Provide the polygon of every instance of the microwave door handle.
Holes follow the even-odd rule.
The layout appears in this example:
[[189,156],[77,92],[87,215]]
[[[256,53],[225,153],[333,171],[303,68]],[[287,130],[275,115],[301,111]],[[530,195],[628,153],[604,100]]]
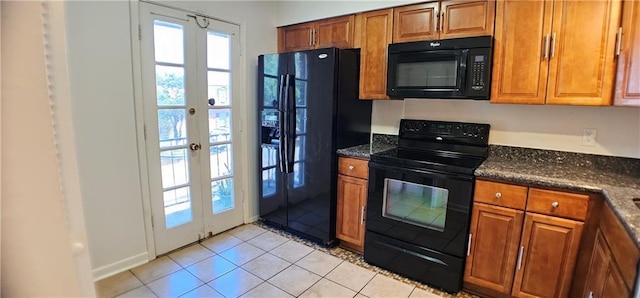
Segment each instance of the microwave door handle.
[[459,78],[459,87],[458,92],[462,92],[466,90],[467,86],[466,82],[467,70],[469,61],[468,60],[468,50],[462,50],[460,54],[459,61],[459,72],[460,74],[458,80]]

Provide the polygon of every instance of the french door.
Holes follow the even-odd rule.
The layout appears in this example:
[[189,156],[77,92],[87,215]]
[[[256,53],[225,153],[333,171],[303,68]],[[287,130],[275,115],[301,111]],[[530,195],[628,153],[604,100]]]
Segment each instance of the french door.
[[239,153],[239,119],[233,111],[240,106],[235,102],[238,63],[239,59],[239,26],[164,7],[141,2],[140,7],[142,64],[145,132],[153,227],[156,250],[158,255],[236,226],[242,224],[241,182],[236,174],[240,166]]

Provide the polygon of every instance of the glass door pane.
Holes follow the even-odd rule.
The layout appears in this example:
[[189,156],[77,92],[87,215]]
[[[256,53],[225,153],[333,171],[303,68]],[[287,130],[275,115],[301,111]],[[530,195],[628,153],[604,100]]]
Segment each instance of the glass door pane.
[[182,25],[165,21],[155,20],[153,26],[156,88],[157,118],[160,153],[161,174],[164,206],[165,225],[168,230],[193,221],[190,170],[187,131],[187,120],[185,72],[184,43],[185,38],[184,29]]
[[230,80],[231,74],[230,48],[231,44],[229,35],[213,31],[208,31],[206,36],[207,58],[207,79],[208,113],[210,172],[210,177],[212,208],[213,214],[221,213],[235,208],[233,180],[233,155],[232,132],[232,96]]

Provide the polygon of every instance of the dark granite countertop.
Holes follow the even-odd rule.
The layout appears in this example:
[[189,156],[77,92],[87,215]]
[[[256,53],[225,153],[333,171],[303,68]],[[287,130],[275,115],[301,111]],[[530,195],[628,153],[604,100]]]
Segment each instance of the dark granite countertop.
[[340,149],[336,150],[339,155],[349,157],[364,158],[369,159],[371,154],[380,152],[388,150],[397,147],[397,136],[393,135],[374,134],[372,143],[345,148]]
[[339,155],[349,157],[363,158],[370,159],[370,154],[384,151],[397,147],[394,145],[375,143],[361,145],[340,149],[338,149],[337,152]]
[[548,187],[588,193],[601,193],[617,215],[636,243],[640,248],[640,211],[631,198],[640,198],[640,160],[636,159],[564,152],[492,145],[488,159],[475,171],[477,177],[542,187]]

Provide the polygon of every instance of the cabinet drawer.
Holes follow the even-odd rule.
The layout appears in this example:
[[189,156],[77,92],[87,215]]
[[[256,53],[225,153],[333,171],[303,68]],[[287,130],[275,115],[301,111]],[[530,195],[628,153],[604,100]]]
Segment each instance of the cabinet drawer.
[[487,181],[481,180],[476,180],[474,201],[511,208],[523,210],[525,209],[527,198],[527,187]]
[[589,200],[589,195],[562,192],[532,188],[529,188],[529,199],[527,205],[527,211],[536,212],[549,215],[569,218],[583,221],[586,219]]
[[340,157],[338,167],[338,173],[345,175],[364,179],[368,179],[368,160],[344,157]]

